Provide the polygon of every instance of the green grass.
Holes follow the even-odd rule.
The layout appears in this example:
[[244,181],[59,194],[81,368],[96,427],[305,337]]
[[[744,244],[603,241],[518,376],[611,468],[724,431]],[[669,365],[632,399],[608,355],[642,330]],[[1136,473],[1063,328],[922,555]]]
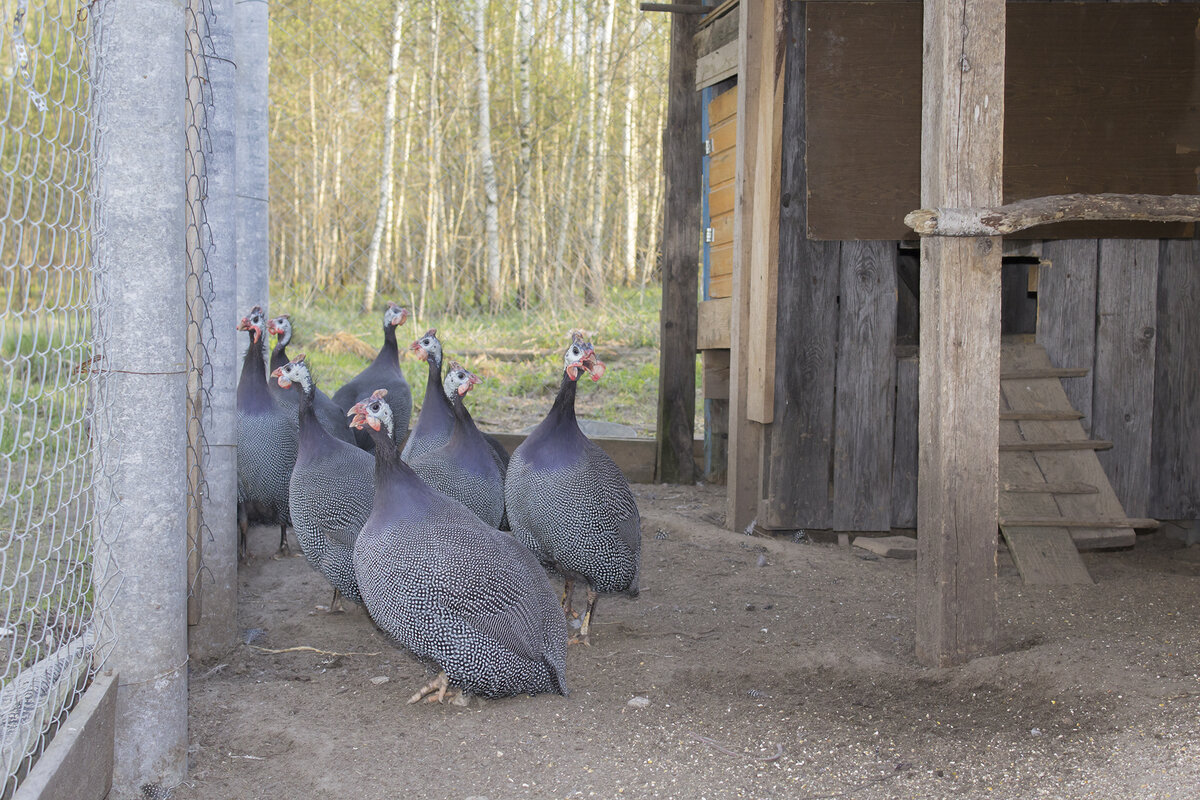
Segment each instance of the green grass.
[[[588,308],[580,299],[569,307],[543,306],[528,311],[510,310],[495,316],[477,313],[440,316],[429,312],[423,320],[410,319],[397,335],[404,347],[430,328],[437,328],[447,360],[454,359],[485,380],[468,396],[472,413],[483,429],[499,432],[519,432],[540,421],[549,409],[561,378],[562,358],[571,328],[581,328],[593,333],[592,342],[600,359],[609,367],[600,382],[583,381],[576,401],[579,417],[631,425],[639,436],[653,436],[656,425],[659,363],[659,288],[646,288],[645,292],[613,288],[603,301]],[[364,341],[373,353],[382,342],[382,302],[372,314],[362,314],[353,299],[331,300],[319,298],[305,302],[310,295],[275,284],[272,288],[271,316],[289,313],[295,335],[288,354],[307,353],[319,385],[329,394],[368,364],[370,359],[339,348],[329,350],[312,346],[316,339],[342,331]],[[422,401],[427,378],[427,365],[407,353],[401,364],[414,393],[414,417]]]

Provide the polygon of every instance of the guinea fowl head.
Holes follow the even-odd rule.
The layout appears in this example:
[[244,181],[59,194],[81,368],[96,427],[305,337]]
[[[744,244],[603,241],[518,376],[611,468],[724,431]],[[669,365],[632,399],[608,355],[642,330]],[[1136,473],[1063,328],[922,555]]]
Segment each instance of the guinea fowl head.
[[378,432],[385,427],[389,436],[394,435],[392,410],[384,399],[388,392],[382,388],[374,391],[370,398],[356,404],[347,412],[347,416],[353,416],[350,426],[361,430],[365,425]]
[[288,388],[294,383],[299,384],[302,389],[307,391],[311,383],[311,374],[304,354],[300,354],[287,364],[274,370],[271,374],[277,381],[279,386],[284,389]]
[[442,355],[442,350],[440,341],[437,337],[437,329],[431,329],[426,332],[424,336],[412,343],[409,348],[420,360],[427,361],[432,358],[435,364],[440,363]]
[[242,318],[237,327],[238,331],[248,331],[252,333],[252,342],[258,343],[263,333],[265,322],[265,312],[261,306],[255,305],[246,316]]
[[279,337],[277,344],[285,346],[290,342],[292,335],[292,328],[289,315],[284,314],[267,321],[267,333]]
[[570,333],[572,340],[564,356],[564,369],[567,376],[571,381],[576,381],[582,372],[587,372],[591,377],[593,381],[599,381],[606,368],[604,364],[597,359],[591,343],[587,341],[584,331],[573,329]]
[[448,371],[443,382],[443,389],[448,399],[453,400],[455,395],[464,396],[470,391],[473,386],[481,383],[482,379],[467,370],[454,361],[448,363]]
[[384,324],[385,328],[403,325],[407,319],[408,313],[407,309],[389,300],[388,307],[384,313]]

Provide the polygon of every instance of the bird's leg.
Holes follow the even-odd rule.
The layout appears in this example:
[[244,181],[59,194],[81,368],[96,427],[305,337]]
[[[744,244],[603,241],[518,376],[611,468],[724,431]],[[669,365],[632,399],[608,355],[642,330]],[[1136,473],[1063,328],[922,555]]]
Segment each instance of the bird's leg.
[[238,557],[240,562],[245,563],[248,561],[248,529],[249,525],[248,516],[244,504],[239,503],[237,508],[238,542]]
[[279,549],[273,558],[277,559],[289,556],[291,552],[287,536],[287,526],[281,523],[281,536]]
[[564,578],[564,584],[563,593],[560,599],[560,605],[562,606],[565,616],[569,619],[579,619],[579,614],[572,609],[572,598],[574,582],[572,578]]
[[578,633],[568,640],[568,644],[580,644],[590,647],[589,633],[590,623],[594,612],[594,608],[599,594],[589,586],[587,594],[587,604],[585,612],[582,618],[582,624]]
[[448,696],[453,704],[460,694],[460,690],[450,688],[448,677],[445,672],[441,672],[438,676],[424,686],[417,692],[410,697],[407,704],[415,704],[428,695],[427,702],[443,702]]
[[342,596],[339,590],[335,588],[329,608],[329,613],[344,613],[345,611],[344,605],[342,601]]

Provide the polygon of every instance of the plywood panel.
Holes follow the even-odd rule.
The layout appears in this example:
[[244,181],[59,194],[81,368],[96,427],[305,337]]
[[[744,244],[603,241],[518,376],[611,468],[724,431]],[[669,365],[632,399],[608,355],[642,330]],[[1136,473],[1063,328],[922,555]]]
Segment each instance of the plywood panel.
[[882,531],[890,528],[894,397],[895,393],[896,269],[897,249],[894,242],[849,242],[842,245],[835,423],[833,514],[832,526],[839,531]]
[[1093,436],[1113,441],[1113,449],[1098,456],[1127,514],[1132,517],[1146,517],[1150,491],[1152,426],[1159,243],[1154,240],[1101,240],[1099,248],[1095,380],[1092,428]]
[[1196,401],[1200,394],[1200,312],[1200,241],[1167,241],[1160,246],[1152,453],[1152,489],[1149,516],[1166,519],[1200,519],[1200,417],[1200,409]]
[[[1010,3],[1007,8],[1003,197],[1005,201],[1072,192],[1196,193],[1200,156],[1200,85],[1195,78],[1199,42],[1195,36],[1200,9],[1196,3],[1154,4],[1100,3]],[[901,219],[919,205],[922,10],[921,3],[821,3],[811,5],[808,55],[809,161],[811,170],[809,232],[822,239],[896,239],[913,236]],[[1189,236],[1192,228],[1185,224],[1081,223],[1068,226],[1048,226],[1021,234],[1024,238]]]

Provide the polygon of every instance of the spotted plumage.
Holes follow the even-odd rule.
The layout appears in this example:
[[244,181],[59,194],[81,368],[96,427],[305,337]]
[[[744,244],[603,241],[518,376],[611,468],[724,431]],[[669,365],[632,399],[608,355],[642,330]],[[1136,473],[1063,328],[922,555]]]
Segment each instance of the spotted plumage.
[[560,572],[566,580],[562,605],[569,615],[572,582],[583,579],[589,585],[588,603],[578,640],[586,643],[597,593],[622,593],[636,597],[639,590],[641,537],[639,512],[627,481],[610,457],[579,430],[574,409],[578,376],[585,372],[597,381],[605,368],[596,358],[593,348],[575,331],[565,355],[563,377],[555,402],[545,419],[514,452],[507,473],[505,490],[508,519],[514,535],[545,563]]
[[[388,392],[388,403],[392,408],[395,425],[394,437],[397,443],[403,443],[408,434],[412,405],[411,390],[400,367],[400,353],[397,343],[396,329],[406,321],[408,314],[406,309],[393,302],[389,302],[383,318],[384,342],[374,360],[355,377],[341,386],[333,396],[334,403],[343,408],[348,409],[371,394],[376,388],[386,388]],[[373,447],[372,438],[360,433],[356,435],[356,442],[367,450]]]
[[[340,407],[321,390],[316,388],[313,400],[316,415],[321,424],[330,435],[339,440],[354,444],[356,439],[354,433],[347,423],[345,409]],[[293,329],[289,314],[284,314],[267,321],[267,331],[278,338],[272,351],[269,368],[273,372],[290,362],[286,349],[293,336]],[[291,415],[297,412],[301,393],[281,388],[277,383],[268,380],[268,387],[275,400]]]
[[329,610],[336,610],[338,596],[361,602],[353,567],[353,549],[355,540],[370,512],[374,493],[374,458],[354,445],[332,437],[318,420],[313,400],[318,390],[305,358],[302,354],[297,359],[275,369],[272,374],[280,388],[298,396],[299,448],[289,484],[289,499],[293,529],[308,563],[328,580],[336,591]]
[[490,527],[499,528],[504,518],[504,465],[478,429],[465,406],[464,397],[481,379],[452,360],[444,382],[444,396],[451,402],[455,416],[452,434],[443,446],[408,460],[414,471],[430,486],[461,502]]
[[355,426],[368,429],[376,444],[375,505],[355,544],[354,563],[363,602],[377,626],[420,658],[436,665],[452,684],[469,693],[490,697],[551,692],[566,694],[565,671],[566,624],[543,571],[530,553],[510,536],[488,527],[463,505],[430,488],[404,463],[391,437],[391,411],[380,392],[353,408]]
[[288,484],[296,456],[298,443],[296,418],[286,413],[268,392],[264,352],[265,314],[260,306],[255,306],[239,324],[238,329],[249,332],[251,341],[245,356],[236,394],[239,549],[243,559],[247,554],[246,534],[249,524],[279,524],[281,531],[280,552],[288,552],[286,529],[291,523],[288,498]]

